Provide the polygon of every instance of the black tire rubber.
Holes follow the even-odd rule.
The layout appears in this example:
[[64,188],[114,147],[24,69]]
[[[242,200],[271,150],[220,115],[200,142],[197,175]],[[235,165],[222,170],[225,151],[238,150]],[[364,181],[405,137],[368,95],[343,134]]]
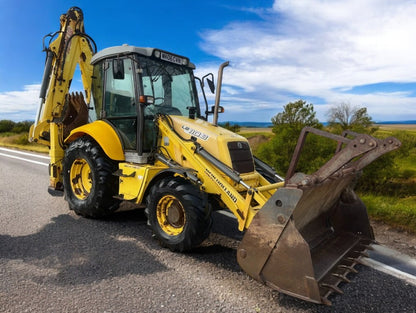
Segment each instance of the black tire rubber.
[[[189,250],[197,246],[207,238],[211,231],[212,223],[211,211],[207,199],[198,188],[188,181],[180,177],[173,177],[169,176],[161,179],[151,187],[150,191],[146,199],[147,205],[145,212],[148,219],[148,224],[161,245],[168,248],[172,251],[177,251],[181,252]],[[160,200],[166,196],[174,196],[181,204],[185,212],[185,222],[181,233],[177,235],[173,235],[169,234],[162,229],[158,221],[157,212],[157,207]]]
[[[66,150],[63,165],[63,179],[65,198],[69,204],[69,208],[79,215],[90,218],[101,218],[109,215],[117,209],[121,201],[112,197],[118,194],[118,178],[112,174],[117,170],[118,166],[117,162],[108,158],[96,141],[88,136],[84,136],[71,143]],[[88,195],[85,199],[79,199],[74,193],[70,180],[70,171],[75,161],[80,159],[85,160],[88,164],[91,170],[91,189]]]

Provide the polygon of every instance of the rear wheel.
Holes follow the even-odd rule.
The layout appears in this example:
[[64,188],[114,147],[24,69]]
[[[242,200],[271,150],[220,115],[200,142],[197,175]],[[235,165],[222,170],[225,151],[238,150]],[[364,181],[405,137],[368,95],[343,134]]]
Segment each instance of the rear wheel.
[[149,224],[162,246],[167,247],[173,251],[184,251],[189,250],[198,245],[208,237],[211,229],[212,221],[208,205],[199,189],[186,180],[180,177],[164,177],[152,187],[147,198],[147,207],[145,211],[148,219]]
[[117,194],[117,178],[111,174],[117,170],[117,162],[109,159],[98,144],[90,137],[84,136],[72,142],[65,152],[65,156],[63,164],[63,177],[65,197],[69,204],[70,209],[76,213],[85,217],[98,218],[106,216],[110,214],[118,208],[120,201],[112,197]]

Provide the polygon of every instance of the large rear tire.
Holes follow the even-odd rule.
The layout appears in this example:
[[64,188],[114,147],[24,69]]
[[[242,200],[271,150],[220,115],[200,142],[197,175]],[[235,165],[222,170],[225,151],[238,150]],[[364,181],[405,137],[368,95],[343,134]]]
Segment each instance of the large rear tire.
[[63,164],[63,178],[65,197],[69,204],[70,209],[79,215],[92,218],[99,218],[107,216],[116,210],[119,206],[120,200],[113,198],[117,193],[118,188],[117,183],[117,177],[112,175],[118,168],[117,162],[108,158],[99,145],[91,138],[91,137],[85,136],[73,141],[65,152],[65,156]]
[[150,226],[161,245],[168,248],[173,251],[178,251],[182,252],[193,248],[197,246],[207,238],[210,232],[212,224],[212,220],[208,203],[199,189],[188,181],[180,177],[165,177],[152,186],[147,199],[147,207],[145,211]]

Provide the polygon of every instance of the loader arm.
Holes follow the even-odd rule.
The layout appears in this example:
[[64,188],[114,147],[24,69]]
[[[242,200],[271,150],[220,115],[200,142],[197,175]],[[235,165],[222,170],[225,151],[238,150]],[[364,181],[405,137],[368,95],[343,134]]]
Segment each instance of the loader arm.
[[[50,190],[62,190],[62,160],[64,153],[63,143],[66,135],[68,135],[71,129],[86,123],[88,119],[88,109],[86,105],[91,99],[92,67],[90,63],[93,52],[92,45],[96,46],[90,37],[85,34],[82,11],[78,7],[73,7],[65,14],[61,15],[60,22],[60,30],[54,34],[47,35],[44,39],[50,37],[50,45],[44,48],[47,56],[40,94],[41,101],[38,110],[35,122],[32,126],[29,133],[29,141],[35,142],[49,146],[50,164],[49,168],[50,178]],[[82,94],[68,95],[77,64],[79,65],[86,98],[86,104]]]
[[[277,188],[282,187],[284,183],[266,184],[262,186],[257,183],[252,187],[244,181],[261,181],[261,176],[256,172],[241,175],[216,158],[208,152],[195,140],[187,138],[182,138],[174,129],[168,117],[162,115],[158,118],[157,122],[161,138],[169,138],[169,142],[159,153],[166,154],[163,159],[174,159],[176,165],[186,168],[192,169],[196,171],[200,186],[206,193],[220,196],[221,199],[229,210],[234,214],[238,221],[238,227],[241,232],[248,228],[252,219],[258,211],[267,201]],[[172,157],[179,154],[183,155],[178,158]],[[176,166],[168,162],[164,162],[170,166]],[[242,185],[243,191],[239,190]]]

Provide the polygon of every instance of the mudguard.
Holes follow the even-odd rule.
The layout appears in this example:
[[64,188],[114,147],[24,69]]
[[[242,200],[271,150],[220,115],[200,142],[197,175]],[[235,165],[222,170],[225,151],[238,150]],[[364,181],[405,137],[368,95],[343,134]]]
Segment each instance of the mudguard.
[[121,141],[117,133],[112,126],[108,123],[102,120],[98,120],[80,127],[73,129],[65,140],[67,144],[84,135],[88,135],[92,137],[100,146],[109,158],[119,161],[124,161],[125,157]]

